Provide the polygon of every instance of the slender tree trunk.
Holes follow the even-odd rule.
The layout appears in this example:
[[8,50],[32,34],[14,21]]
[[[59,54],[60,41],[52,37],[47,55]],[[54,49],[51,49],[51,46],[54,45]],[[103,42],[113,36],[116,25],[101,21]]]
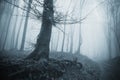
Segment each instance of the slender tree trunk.
[[71,38],[70,49],[70,53],[73,53],[73,38],[74,32],[74,28],[72,29],[71,27]]
[[116,9],[114,13],[115,14],[111,14],[114,16],[114,24],[115,22],[114,31],[115,40],[114,38],[116,45],[115,44],[116,47],[116,52],[117,56],[120,56],[120,31],[119,33],[120,27],[119,29],[120,25],[120,18],[119,20],[120,14],[119,9],[120,7],[115,7]]
[[35,49],[34,50],[27,58],[27,59],[31,59],[38,60],[42,58],[47,59],[49,59],[49,47],[50,41],[52,30],[53,16],[54,18],[53,13],[54,15],[53,6],[53,0],[44,0],[43,11],[42,21],[41,30],[38,36],[38,37]]
[[67,45],[66,48],[67,46],[66,51],[69,52],[69,34],[67,37]]
[[[1,23],[3,12],[4,14],[5,4],[5,3],[1,1],[0,2],[0,23]],[[1,28],[1,24],[0,26]]]
[[54,41],[53,38],[54,40],[54,35],[52,35],[51,40],[51,46],[50,47],[52,52],[56,51],[53,49],[55,49],[54,45]]
[[[11,45],[10,44],[11,48],[15,49],[16,48],[15,45],[15,35],[17,26],[18,16],[16,16],[15,21],[15,25],[14,23],[12,34]],[[16,14],[18,14],[18,9],[17,7]]]
[[65,25],[64,23],[64,29],[63,38],[62,47],[62,51],[61,49],[62,53],[64,51],[64,47],[65,39]]
[[79,39],[78,46],[77,53],[80,53],[81,41],[82,37],[81,39],[81,23],[78,25],[80,25],[79,28]]
[[56,46],[56,51],[57,51],[59,44],[59,40],[60,32],[58,30],[58,34]]
[[113,58],[112,57],[112,52],[111,48],[112,50],[111,45],[111,33],[109,29],[109,36],[110,38],[108,42],[109,54],[109,59]]
[[10,27],[11,19],[12,19],[12,15],[14,11],[14,7],[15,9],[14,5],[11,10],[10,17],[9,17],[7,25],[4,27],[8,27],[7,28],[4,41],[3,44],[2,50],[6,49],[5,48],[5,46],[7,39]]
[[28,22],[30,9],[31,7],[32,0],[29,0],[28,4],[29,2],[26,14],[26,17],[24,27],[23,33],[22,42],[20,50],[24,50],[25,42],[26,35],[27,31]]
[[[82,29],[81,31],[82,23],[80,21],[79,26],[79,39],[77,52],[79,54],[81,50],[80,50],[82,42],[82,37],[81,35],[82,31],[81,33]],[[81,20],[82,18],[82,14],[84,6],[86,0],[81,0],[80,2],[80,6],[79,13],[80,15],[79,16]]]
[[[16,39],[15,46],[17,49],[19,40],[20,31],[22,26],[23,20],[23,16],[20,21],[20,25],[17,33],[17,38]],[[24,14],[24,11],[23,12]]]
[[[4,14],[5,7],[5,3],[1,0],[0,3],[0,39],[1,37],[3,27],[2,25],[3,19],[2,21],[3,18],[2,17]],[[0,50],[1,48],[2,42],[0,40]]]

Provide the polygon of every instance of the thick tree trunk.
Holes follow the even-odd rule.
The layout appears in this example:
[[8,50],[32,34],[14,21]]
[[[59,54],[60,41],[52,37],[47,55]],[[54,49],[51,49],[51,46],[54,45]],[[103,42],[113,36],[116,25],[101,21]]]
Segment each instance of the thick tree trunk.
[[38,36],[38,37],[35,49],[34,50],[27,58],[27,59],[31,59],[38,60],[42,58],[48,59],[49,57],[49,47],[51,35],[52,29],[53,15],[54,14],[53,7],[53,0],[44,0],[43,12],[42,21],[41,30]]

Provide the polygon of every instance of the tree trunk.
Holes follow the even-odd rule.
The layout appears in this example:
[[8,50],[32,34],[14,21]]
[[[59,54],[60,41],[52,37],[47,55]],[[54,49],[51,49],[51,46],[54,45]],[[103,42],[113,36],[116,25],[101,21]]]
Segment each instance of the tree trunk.
[[67,44],[66,51],[69,52],[69,34],[67,37]]
[[[10,15],[8,19],[8,23],[5,24],[5,30],[6,30],[6,32],[5,35],[4,34],[1,34],[5,36],[3,43],[2,50],[4,50],[5,49],[6,42],[8,37],[9,29],[10,29],[10,23],[11,23],[12,15],[13,14],[14,10],[15,7],[14,6],[11,8]],[[3,32],[4,33],[4,32]],[[1,39],[2,39],[2,38]]]
[[[1,0],[0,3],[0,23],[1,23],[3,13],[4,13],[5,6],[5,2],[4,4]],[[0,25],[0,26],[1,26],[2,25]]]
[[70,53],[73,53],[73,41],[74,37],[73,39],[74,33],[74,28],[71,28],[71,37],[70,35],[71,39],[70,48]]
[[62,47],[61,51],[64,52],[64,48],[65,38],[65,23],[64,26],[64,31],[63,36]]
[[28,4],[29,2],[26,14],[26,17],[24,27],[23,33],[22,42],[20,50],[24,50],[25,41],[27,29],[29,16],[30,9],[32,1],[33,0],[29,0]]
[[[20,33],[22,27],[23,21],[24,18],[22,17],[21,16],[20,25],[18,29],[17,36],[15,44],[15,46],[18,50],[18,45]],[[23,10],[23,12],[22,15],[24,12]]]
[[59,46],[59,40],[60,32],[58,30],[57,40],[56,47],[55,51],[56,49],[56,53]]
[[80,50],[82,42],[81,31],[81,23],[79,23],[80,27],[79,25],[79,39],[77,51],[76,53],[80,54],[80,51],[82,50]]
[[49,59],[49,47],[51,35],[52,29],[53,16],[54,18],[53,13],[54,15],[53,6],[53,0],[44,0],[43,11],[42,21],[41,30],[38,36],[37,42],[34,50],[26,59],[31,59],[38,60],[42,58],[47,59]]
[[[16,33],[15,35],[16,31],[18,19],[18,16],[16,16],[15,21],[15,23],[13,27],[12,35],[11,39],[12,37],[11,42],[10,46],[12,46],[9,48],[13,49],[16,49],[15,44],[15,39],[16,41],[15,37]],[[16,8],[16,14],[18,14],[18,8]],[[17,3],[18,3],[18,2],[17,1]]]

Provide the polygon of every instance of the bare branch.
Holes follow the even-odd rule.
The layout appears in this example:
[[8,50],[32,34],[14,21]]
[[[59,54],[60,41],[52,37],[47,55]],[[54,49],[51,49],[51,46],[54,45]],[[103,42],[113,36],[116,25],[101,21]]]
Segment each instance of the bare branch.
[[54,27],[56,28],[65,34],[66,34],[65,31],[63,31],[59,26],[58,28],[55,24]]
[[[4,0],[5,2],[14,6],[22,10],[29,12],[29,11],[24,8],[20,7],[20,6],[10,2],[6,0]],[[36,16],[34,13],[30,12],[31,14]]]

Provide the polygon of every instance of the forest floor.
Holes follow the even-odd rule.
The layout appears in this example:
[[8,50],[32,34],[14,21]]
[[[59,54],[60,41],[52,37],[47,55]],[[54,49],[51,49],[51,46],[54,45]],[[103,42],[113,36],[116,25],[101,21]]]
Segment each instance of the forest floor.
[[99,63],[101,70],[101,80],[120,80],[120,57],[115,57],[117,58],[114,58],[110,60],[103,61],[99,62]]
[[120,80],[120,79],[118,79],[120,75],[120,68],[119,70],[120,64],[120,59],[119,57],[111,60],[109,61],[95,62],[85,56],[84,56],[80,54],[74,54],[59,52],[54,52],[50,53],[50,60],[48,61],[44,59],[38,61],[30,60],[24,60],[24,58],[31,52],[27,51],[20,51],[13,50],[9,51],[0,51],[0,80]]

